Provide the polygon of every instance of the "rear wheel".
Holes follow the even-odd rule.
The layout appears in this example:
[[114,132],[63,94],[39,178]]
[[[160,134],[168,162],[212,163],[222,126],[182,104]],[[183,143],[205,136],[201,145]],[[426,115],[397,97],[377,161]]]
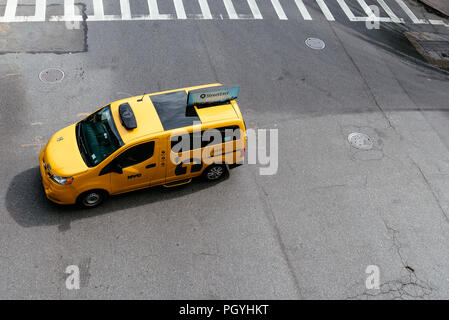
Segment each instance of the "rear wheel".
[[215,164],[206,168],[203,174],[204,179],[205,179],[209,181],[213,181],[218,180],[224,176],[227,172],[227,167],[224,165],[219,165]]
[[83,207],[87,208],[91,208],[99,206],[105,199],[107,197],[107,193],[105,191],[101,190],[91,190],[86,192],[85,192],[79,196],[78,200],[78,204],[79,204]]

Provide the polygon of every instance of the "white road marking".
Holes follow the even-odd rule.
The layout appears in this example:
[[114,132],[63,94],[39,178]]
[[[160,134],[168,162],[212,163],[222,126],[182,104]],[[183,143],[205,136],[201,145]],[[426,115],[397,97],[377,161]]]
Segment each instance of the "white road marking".
[[92,16],[96,19],[101,20],[105,19],[104,11],[103,0],[93,0],[94,16]]
[[75,7],[74,0],[64,0],[64,15],[65,19],[68,19],[65,21],[73,21],[75,16]]
[[449,27],[449,24],[446,24],[444,21],[440,20],[436,20],[430,19],[429,22],[430,24],[435,25],[443,25],[447,27]]
[[63,21],[68,22],[83,21],[83,17],[80,15],[76,15],[75,12],[75,4],[74,0],[64,0],[64,15],[62,16],[51,16],[48,21]]
[[405,22],[404,19],[398,17],[393,11],[386,3],[384,0],[377,0],[380,5],[388,15],[391,19],[392,22],[397,23],[403,23]]
[[229,19],[239,19],[239,17],[235,10],[235,8],[232,2],[232,0],[223,0],[227,13],[228,13]]
[[172,15],[168,14],[160,14],[157,2],[157,0],[148,0],[148,5],[150,13],[149,18],[152,20],[168,20],[172,18]]
[[392,22],[392,18],[381,17],[377,17],[373,11],[368,5],[365,0],[357,0],[357,1],[367,15],[368,16],[364,17],[355,16],[345,1],[346,0],[337,0],[337,1],[344,12],[347,16],[350,21],[355,22]]
[[35,13],[35,15],[33,21],[45,21],[46,17],[46,0],[36,0]]
[[187,18],[183,2],[183,0],[172,0],[174,1],[175,11],[176,9],[176,14],[178,19],[187,19]]
[[396,1],[399,5],[415,24],[426,24],[428,23],[427,20],[417,18],[416,16],[408,7],[404,2],[403,0],[396,0]]
[[17,7],[17,0],[8,0],[6,6],[5,10],[4,19],[7,21],[11,21],[15,20],[16,11]]
[[313,20],[308,11],[305,5],[304,4],[303,0],[295,0],[295,2],[304,20]]
[[[187,14],[184,5],[184,0],[172,0],[176,13],[160,14],[157,1],[170,1],[168,0],[147,0],[148,6],[149,14],[131,15],[130,0],[119,0],[120,6],[121,14],[117,15],[105,15],[103,0],[92,0],[94,14],[86,17],[88,21],[146,20],[174,20],[197,19],[223,19],[223,13],[218,13],[213,17],[207,0],[188,0],[191,1],[197,1],[201,9],[201,14]],[[406,15],[415,24],[430,24],[438,26],[444,26],[449,28],[449,24],[442,20],[438,19],[421,19],[416,16],[403,0],[376,0],[379,5],[387,15],[389,17],[378,17],[367,3],[366,0],[356,0],[367,16],[356,16],[350,8],[345,0],[336,0],[343,11],[351,22],[361,22],[374,21],[392,23],[406,23],[405,19],[398,16],[390,7],[388,3],[395,1]],[[70,22],[83,21],[83,16],[80,15],[75,4],[76,0],[64,0],[64,16],[46,16],[47,0],[35,0],[35,11],[34,15],[26,16],[16,16],[18,6],[20,6],[22,1],[14,0],[6,0],[6,6],[4,16],[0,16],[0,23],[19,22],[52,21],[61,21]],[[252,19],[259,20],[263,18],[257,1],[269,1],[267,0],[246,0],[252,13],[250,14],[237,14],[233,0],[213,0],[224,4],[229,19]],[[294,1],[301,15],[304,20],[313,20],[304,0],[282,0],[284,3]],[[270,0],[273,7],[277,15],[280,20],[289,20],[281,4],[281,0]],[[315,0],[327,20],[330,21],[335,21],[334,16],[327,5],[325,0]],[[307,0],[313,2],[314,0]]]
[[131,13],[129,0],[120,0],[120,4],[122,20],[131,20],[132,18]]
[[330,11],[328,7],[324,1],[325,0],[316,0],[320,8],[328,21],[335,21],[335,19],[331,12]]
[[377,17],[373,11],[368,5],[365,0],[357,0],[367,15],[367,20],[369,21],[384,22],[391,22],[402,23],[399,19],[392,11],[384,1],[385,0],[378,0],[379,5],[384,9],[389,16],[390,17]]
[[344,0],[337,0],[337,1],[344,12],[350,21],[354,22],[357,21],[366,21],[366,18],[356,17],[354,15]]
[[271,0],[273,6],[280,20],[288,20],[288,19],[280,3],[279,4],[279,0]]
[[207,0],[198,0],[199,2],[202,13],[203,20],[204,19],[212,19],[212,15],[208,4]]
[[359,4],[365,12],[367,16],[367,18],[371,21],[380,21],[380,18],[376,16],[374,12],[372,10],[364,0],[357,0]]
[[247,0],[252,13],[254,19],[263,19],[263,17],[256,2],[256,0]]

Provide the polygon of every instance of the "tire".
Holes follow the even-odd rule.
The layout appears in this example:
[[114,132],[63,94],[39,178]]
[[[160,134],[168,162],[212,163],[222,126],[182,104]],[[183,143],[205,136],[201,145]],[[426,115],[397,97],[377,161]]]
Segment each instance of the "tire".
[[223,165],[221,165],[213,164],[206,168],[203,173],[203,178],[208,181],[215,181],[219,180],[229,173],[228,172],[227,166]]
[[78,201],[77,201],[79,205],[85,208],[92,208],[97,207],[101,204],[103,203],[107,196],[107,192],[103,190],[90,190],[83,193],[78,197]]

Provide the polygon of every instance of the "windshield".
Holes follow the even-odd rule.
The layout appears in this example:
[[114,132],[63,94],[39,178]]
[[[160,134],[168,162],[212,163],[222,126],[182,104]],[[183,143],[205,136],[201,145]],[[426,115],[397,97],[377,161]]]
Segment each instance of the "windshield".
[[115,126],[110,108],[110,106],[106,106],[77,124],[77,138],[80,151],[86,164],[91,167],[97,165],[119,148],[123,143],[119,135]]

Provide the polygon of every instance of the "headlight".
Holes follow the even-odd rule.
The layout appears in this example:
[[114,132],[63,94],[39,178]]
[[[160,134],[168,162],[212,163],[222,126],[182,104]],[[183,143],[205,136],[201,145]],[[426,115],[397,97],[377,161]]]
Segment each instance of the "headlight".
[[68,185],[72,183],[74,179],[73,177],[62,177],[54,175],[51,175],[50,178],[55,182],[61,185]]

